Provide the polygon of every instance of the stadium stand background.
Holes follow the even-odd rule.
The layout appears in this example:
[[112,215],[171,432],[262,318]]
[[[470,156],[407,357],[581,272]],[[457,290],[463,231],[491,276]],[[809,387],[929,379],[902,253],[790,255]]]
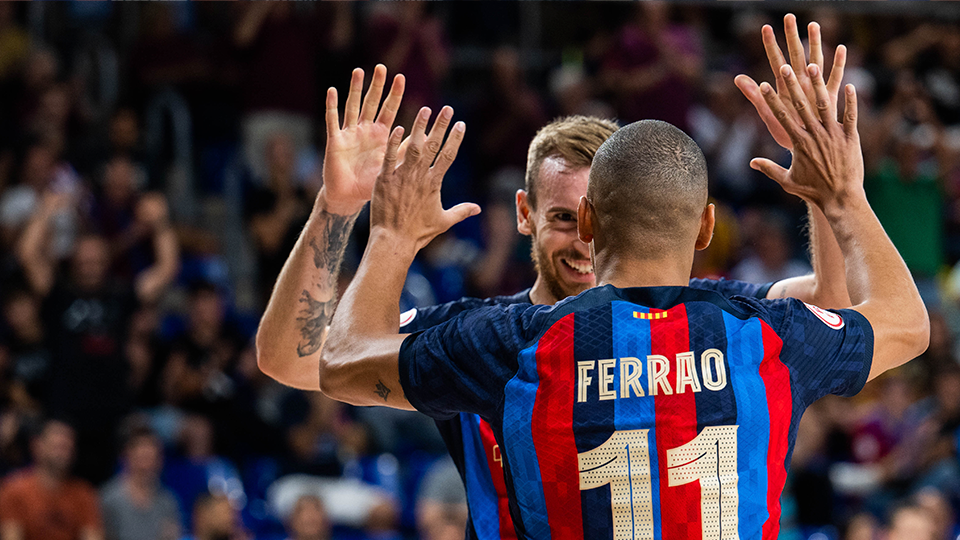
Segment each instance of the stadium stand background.
[[[56,436],[75,437],[75,473],[99,488],[105,538],[127,538],[129,512],[110,477],[162,477],[176,504],[159,513],[181,523],[164,537],[295,538],[344,538],[462,538],[463,500],[432,424],[414,413],[354,408],[283,387],[258,372],[251,339],[265,299],[322,183],[323,93],[328,86],[346,87],[352,67],[382,63],[408,77],[401,124],[421,106],[452,105],[470,129],[443,189],[446,202],[479,201],[486,212],[438,239],[421,253],[405,285],[404,309],[474,295],[511,294],[533,282],[528,245],[516,231],[512,197],[522,183],[527,146],[539,126],[562,114],[593,114],[629,122],[643,118],[666,119],[692,134],[707,155],[719,220],[714,244],[696,260],[695,274],[767,282],[809,271],[803,232],[804,206],[747,166],[750,156],[786,159],[732,82],[737,73],[771,81],[758,31],[770,22],[782,41],[782,14],[795,8],[801,23],[820,21],[829,63],[838,42],[850,48],[845,80],[858,86],[868,197],[917,279],[934,323],[930,349],[919,359],[873,382],[855,399],[824,398],[803,417],[784,502],[783,539],[957,538],[960,503],[960,346],[960,100],[960,10],[949,3],[746,4],[472,3],[0,3],[0,474],[0,522],[17,513],[5,502],[19,471],[35,458],[54,464],[72,457],[55,451]],[[91,264],[106,263],[111,295],[79,301],[61,285],[77,275],[77,251]],[[155,302],[138,302],[132,284],[158,267],[163,233],[175,237],[176,277],[159,281]],[[53,288],[38,291],[25,257],[47,256],[58,277]],[[348,250],[344,284],[361,255],[367,227],[361,218]],[[69,319],[78,347],[63,347],[54,332]],[[84,243],[92,232],[105,242],[107,256]],[[48,417],[69,422],[65,434],[44,423]]]

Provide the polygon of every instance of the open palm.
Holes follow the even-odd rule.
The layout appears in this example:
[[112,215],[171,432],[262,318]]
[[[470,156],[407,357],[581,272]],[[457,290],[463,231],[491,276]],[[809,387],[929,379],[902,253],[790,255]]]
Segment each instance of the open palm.
[[337,213],[351,214],[357,212],[371,198],[375,181],[382,164],[390,131],[400,105],[404,88],[404,78],[399,74],[395,77],[389,93],[380,109],[380,100],[387,76],[385,65],[376,65],[372,80],[361,107],[361,97],[364,74],[362,69],[358,68],[353,71],[342,126],[339,119],[337,90],[329,88],[326,98],[326,116],[327,138],[323,169],[324,193],[328,206]]
[[[735,84],[754,106],[770,133],[781,147],[793,151],[793,144],[789,136],[775,116],[760,91],[758,84],[749,76],[741,74],[735,78]],[[785,37],[792,68],[797,77],[797,81],[808,101],[813,104],[817,103],[812,81],[807,72],[806,66],[808,61],[799,34],[796,18],[793,14],[787,14],[784,18]],[[762,38],[767,57],[776,80],[777,97],[790,101],[790,96],[781,72],[781,67],[787,63],[778,44],[772,27],[765,25],[762,29]],[[836,49],[832,68],[826,85],[828,101],[828,110],[833,118],[837,118],[838,98],[846,61],[846,48],[840,44]],[[808,25],[809,50],[809,63],[816,64],[823,72],[824,66],[824,58],[819,24],[812,22]],[[783,107],[798,125],[802,125],[801,119],[792,107]]]

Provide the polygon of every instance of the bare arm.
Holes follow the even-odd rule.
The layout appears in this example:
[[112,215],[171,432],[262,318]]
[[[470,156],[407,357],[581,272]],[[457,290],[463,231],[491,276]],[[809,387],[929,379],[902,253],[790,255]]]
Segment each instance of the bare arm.
[[152,240],[155,262],[152,266],[142,271],[136,278],[135,288],[139,301],[146,303],[154,303],[176,276],[180,266],[179,247],[178,239],[169,221],[166,201],[162,195],[153,194],[145,197],[141,202],[138,208],[138,218],[146,222],[152,232]]
[[315,390],[320,389],[318,355],[326,337],[326,329],[336,304],[336,285],[345,247],[357,215],[346,215],[330,212],[322,189],[312,214],[279,275],[258,330],[257,337],[258,364],[263,372],[282,382],[300,389]]
[[0,540],[24,540],[23,528],[19,522],[7,520],[0,527]]
[[842,125],[836,121],[836,114],[831,109],[821,70],[812,63],[806,70],[812,79],[816,98],[816,108],[810,105],[790,66],[783,66],[781,72],[786,82],[792,106],[802,120],[798,124],[787,111],[787,107],[769,84],[761,84],[761,92],[774,114],[791,138],[795,152],[790,169],[784,169],[767,159],[754,159],[751,165],[779,183],[785,190],[809,201],[821,208],[834,233],[844,257],[847,286],[854,308],[870,322],[874,336],[873,359],[869,379],[917,357],[929,344],[929,321],[926,310],[908,269],[867,202],[863,187],[863,161],[857,129],[857,102],[854,88],[849,84],[845,91],[846,106]]
[[268,2],[253,2],[242,4],[244,10],[234,28],[234,44],[241,48],[249,46],[256,38],[273,5]]
[[844,257],[828,221],[819,207],[808,203],[808,233],[810,244],[810,251],[813,274],[786,279],[776,282],[769,290],[767,298],[793,298],[825,308],[834,309],[849,308],[852,304],[846,287]]
[[324,186],[319,192],[309,219],[280,273],[257,332],[257,360],[261,371],[280,382],[304,390],[320,390],[320,355],[337,299],[336,287],[345,247],[358,213],[370,198],[377,173],[381,166],[389,132],[402,98],[404,79],[398,74],[377,118],[377,112],[386,78],[386,69],[381,65],[375,69],[372,82],[361,109],[363,70],[355,70],[352,77],[342,127],[339,118],[336,89],[329,89],[326,102],[327,142],[324,163]]
[[81,540],[104,540],[104,535],[102,529],[88,528],[84,528],[81,532]]
[[30,219],[18,244],[17,255],[20,263],[31,288],[40,296],[46,296],[53,286],[55,275],[55,264],[49,254],[49,237],[51,233],[51,222],[56,213],[67,206],[69,202],[66,195],[48,193],[43,196],[38,210]]
[[[808,233],[813,274],[786,279],[775,283],[769,290],[767,298],[782,298],[791,297],[826,308],[845,308],[851,305],[844,278],[845,272],[842,254],[828,222],[820,209],[808,202]],[[792,151],[793,145],[788,134],[780,124],[764,99],[756,83],[747,75],[740,75],[735,80],[736,85],[753,105],[775,140],[783,147]],[[805,94],[811,102],[815,102],[812,83],[805,69],[807,57],[800,39],[795,15],[787,14],[784,18],[785,35],[791,64]],[[780,69],[786,63],[771,26],[765,25],[761,32],[766,54],[777,83],[778,94],[785,95],[787,91]],[[836,50],[830,75],[826,86],[832,113],[835,117],[839,91],[845,67],[846,49],[842,44]],[[819,25],[812,21],[808,26],[810,49],[808,59],[822,69],[824,62],[823,50]]]
[[273,211],[266,214],[261,214],[252,218],[250,228],[255,241],[262,252],[273,254],[279,250],[290,222],[297,216],[298,207],[295,196],[291,195],[281,195]]
[[[440,188],[443,176],[455,157],[464,133],[464,125],[457,122],[441,152],[441,144],[454,111],[446,106],[441,112],[429,135],[424,139],[430,111],[424,107],[417,116],[403,162],[397,167],[397,154],[402,136],[402,128],[395,129],[388,144],[381,173],[377,180],[371,210],[371,236],[358,272],[345,294],[331,324],[329,341],[321,353],[321,390],[331,398],[357,405],[382,405],[406,409],[412,408],[401,390],[399,379],[399,350],[405,335],[399,335],[399,299],[406,273],[416,253],[432,239],[463,219],[479,212],[479,206],[463,204],[444,211],[440,201]],[[430,167],[436,155],[437,163]]]

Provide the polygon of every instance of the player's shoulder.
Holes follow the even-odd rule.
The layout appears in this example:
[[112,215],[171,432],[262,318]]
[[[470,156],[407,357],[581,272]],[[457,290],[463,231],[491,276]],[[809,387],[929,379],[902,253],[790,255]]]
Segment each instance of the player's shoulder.
[[409,333],[438,325],[456,317],[461,313],[486,307],[497,306],[504,306],[516,304],[525,305],[530,305],[529,288],[512,295],[486,298],[464,297],[447,303],[431,306],[410,309],[402,313],[400,317],[400,332]]
[[774,283],[757,284],[720,277],[716,279],[692,278],[689,283],[689,287],[698,289],[711,290],[729,297],[736,296],[740,296],[764,299]]
[[779,334],[789,326],[803,326],[807,331],[830,330],[836,331],[842,330],[850,324],[856,327],[855,333],[864,333],[873,334],[869,323],[860,313],[853,309],[826,309],[794,298],[772,299],[764,299],[741,297],[732,297],[727,300],[743,312],[762,319],[766,322]]

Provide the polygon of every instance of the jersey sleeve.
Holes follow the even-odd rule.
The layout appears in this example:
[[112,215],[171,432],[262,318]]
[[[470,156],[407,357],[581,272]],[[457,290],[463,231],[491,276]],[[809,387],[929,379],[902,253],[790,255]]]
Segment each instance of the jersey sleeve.
[[401,313],[399,332],[404,333],[412,333],[421,331],[447,321],[466,311],[490,305],[482,300],[473,298],[465,298],[448,303],[412,309]]
[[847,397],[857,394],[865,385],[872,365],[874,338],[872,327],[864,316],[852,309],[827,310],[792,299],[755,301],[763,307],[772,327],[782,341],[781,359],[792,373],[792,383],[807,406],[829,393]]
[[773,284],[772,282],[760,285],[736,280],[730,280],[722,278],[716,280],[695,278],[690,280],[689,286],[693,288],[711,290],[715,291],[726,297],[739,296],[762,299],[765,298]]
[[524,311],[535,309],[528,306],[490,306],[462,313],[449,321],[408,336],[401,346],[399,357],[400,381],[407,400],[418,410],[438,420],[448,419],[460,411],[486,415],[492,414],[502,401],[504,385],[516,374],[518,367],[517,355],[526,341]]

